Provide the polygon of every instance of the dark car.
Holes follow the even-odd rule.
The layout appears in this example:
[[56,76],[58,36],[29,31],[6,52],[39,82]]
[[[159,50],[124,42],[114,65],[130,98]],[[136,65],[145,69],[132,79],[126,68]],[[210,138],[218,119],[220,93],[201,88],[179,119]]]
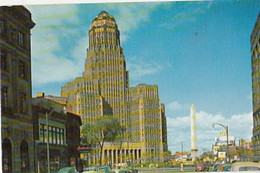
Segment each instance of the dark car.
[[217,163],[213,165],[213,171],[218,171],[218,167],[222,164],[219,163]]
[[225,172],[230,171],[232,166],[231,164],[225,164],[222,171]]
[[195,171],[199,171],[200,172],[205,171],[209,171],[209,167],[204,163],[198,163],[195,168]]

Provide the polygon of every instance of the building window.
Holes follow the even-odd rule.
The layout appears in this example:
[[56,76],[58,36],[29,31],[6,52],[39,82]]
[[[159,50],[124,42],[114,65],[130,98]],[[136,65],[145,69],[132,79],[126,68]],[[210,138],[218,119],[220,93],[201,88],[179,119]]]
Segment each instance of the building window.
[[39,138],[40,142],[44,142],[44,125],[42,124],[40,124],[40,133]]
[[60,142],[60,130],[61,129],[57,128],[57,143],[59,146]]
[[1,93],[1,104],[3,109],[5,110],[8,106],[8,87],[4,86],[2,86],[1,91],[2,95]]
[[60,129],[60,138],[61,136],[60,144],[63,145],[64,143],[64,130],[62,129]]
[[49,126],[49,143],[52,144],[52,128],[53,127]]
[[26,77],[26,73],[25,62],[20,61],[19,64],[19,77],[23,79],[27,78]]
[[57,144],[57,132],[56,129],[58,128],[53,127],[53,144]]
[[1,61],[1,70],[2,70],[6,71],[7,69],[7,55],[5,51],[1,51],[0,55]]
[[20,113],[25,113],[26,109],[26,94],[24,93],[20,93],[20,105],[19,103],[20,109]]
[[9,139],[5,138],[2,143],[2,171],[5,173],[13,172],[12,171],[12,148],[11,141]]
[[28,143],[25,141],[23,141],[20,146],[20,151],[21,167],[21,171],[23,172],[27,172],[29,169],[29,156],[28,147]]
[[20,46],[24,46],[24,34],[20,32],[18,32],[18,45]]
[[0,20],[0,34],[3,34],[5,30],[5,22],[2,20]]

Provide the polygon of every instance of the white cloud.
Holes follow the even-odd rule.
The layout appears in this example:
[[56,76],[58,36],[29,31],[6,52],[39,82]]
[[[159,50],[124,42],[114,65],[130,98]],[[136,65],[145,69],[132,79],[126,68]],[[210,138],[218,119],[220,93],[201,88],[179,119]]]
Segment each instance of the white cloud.
[[[114,15],[120,31],[120,35],[121,43],[126,42],[129,37],[130,32],[132,32],[138,28],[139,28],[141,24],[150,20],[150,15],[153,10],[155,10],[156,5],[158,5],[158,3],[140,3],[136,4],[132,3],[126,3],[122,4],[102,4],[102,8],[107,10],[107,12],[113,11],[110,14]],[[114,10],[115,14],[112,14]]]
[[[86,47],[87,45],[86,38],[79,39],[76,43],[73,44],[69,43],[70,39],[74,37],[78,32],[80,28],[68,26],[75,26],[80,21],[77,15],[78,11],[77,7],[74,5],[58,5],[56,6],[28,6],[27,8],[31,11],[33,20],[36,24],[32,31],[32,77],[33,85],[36,86],[53,82],[62,82],[67,80],[72,79],[81,74],[83,70],[84,66],[84,62],[86,54]],[[73,45],[69,49],[63,50],[62,44]],[[68,43],[64,42],[67,41]]]
[[[252,135],[253,121],[252,116],[252,112],[248,113],[233,115],[229,117],[225,117],[221,114],[211,114],[204,111],[199,111],[201,112],[196,113],[197,117],[196,124],[197,122],[197,132],[196,130],[197,138],[197,145],[201,153],[204,149],[211,150],[211,145],[213,144],[214,140],[219,134],[219,132],[224,130],[224,128],[220,126],[215,126],[215,128],[211,128],[213,123],[220,123],[226,125],[228,125],[229,129],[229,135],[232,136],[242,138],[249,140]],[[184,141],[184,149],[188,151],[190,150],[190,144],[191,146],[190,137],[190,115],[186,116],[173,118],[167,117],[168,137],[168,145],[170,150],[174,151],[180,151],[180,143]]]
[[183,113],[185,113],[190,109],[190,105],[184,104],[182,104],[176,101],[173,101],[167,104],[166,105],[166,110],[167,116],[171,117],[175,117],[179,115],[183,115]]
[[176,101],[174,101],[170,103],[165,106],[171,111],[179,110],[183,108],[183,106],[179,103]]
[[141,58],[131,57],[133,58],[129,58],[127,62],[127,68],[130,72],[129,71],[130,77],[130,79],[139,79],[144,76],[147,75],[149,75],[157,73],[162,70],[162,65],[155,62],[149,61],[150,62],[145,61],[145,58]]

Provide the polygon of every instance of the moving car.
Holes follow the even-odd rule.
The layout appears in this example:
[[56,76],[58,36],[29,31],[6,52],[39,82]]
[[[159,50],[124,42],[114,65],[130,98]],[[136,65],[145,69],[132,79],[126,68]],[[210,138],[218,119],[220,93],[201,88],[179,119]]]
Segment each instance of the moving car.
[[250,172],[255,171],[260,171],[260,163],[250,162],[236,162],[234,163],[233,163],[230,171],[252,171]]

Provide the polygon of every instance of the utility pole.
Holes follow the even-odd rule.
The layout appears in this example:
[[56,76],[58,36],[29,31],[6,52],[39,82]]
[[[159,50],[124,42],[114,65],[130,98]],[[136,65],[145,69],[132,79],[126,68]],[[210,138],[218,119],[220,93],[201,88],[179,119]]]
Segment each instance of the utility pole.
[[46,111],[46,119],[47,133],[47,169],[48,173],[50,173],[50,161],[49,158],[50,160],[49,155],[49,129],[48,118],[48,114]]
[[181,142],[182,155],[182,162],[183,160],[183,142]]
[[49,114],[50,115],[55,111],[51,108],[50,107],[51,110],[48,114],[46,111],[46,120],[47,134],[47,149],[46,147],[47,151],[47,172],[50,173],[50,157],[49,154],[50,156],[49,149],[49,120],[48,122],[49,118]]

